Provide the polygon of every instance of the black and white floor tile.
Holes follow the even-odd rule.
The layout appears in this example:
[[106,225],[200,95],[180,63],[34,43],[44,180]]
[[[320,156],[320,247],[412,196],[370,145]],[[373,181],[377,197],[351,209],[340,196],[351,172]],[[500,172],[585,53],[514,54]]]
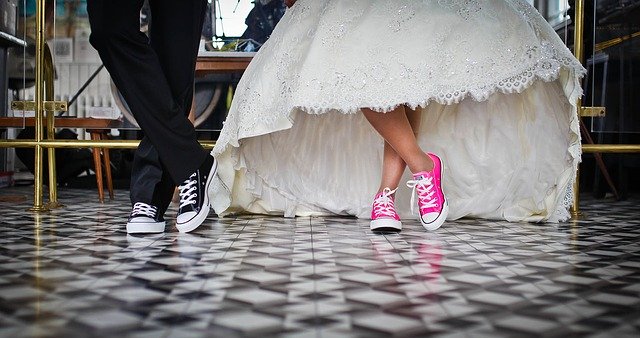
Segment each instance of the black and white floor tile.
[[[62,190],[59,197],[67,207],[39,215],[27,211],[31,201],[0,204],[0,337],[383,337],[387,336],[482,337],[640,337],[640,200],[618,201],[583,200],[583,219],[565,224],[526,224],[467,219],[448,223],[436,232],[425,232],[417,221],[406,221],[402,234],[373,234],[368,229],[368,221],[344,217],[284,219],[279,217],[249,216],[219,219],[212,214],[201,228],[190,234],[178,234],[172,224],[162,235],[128,236],[123,228],[130,209],[126,191],[118,191],[116,200],[101,204],[94,202],[95,191]],[[0,195],[31,195],[30,188],[0,189]]]

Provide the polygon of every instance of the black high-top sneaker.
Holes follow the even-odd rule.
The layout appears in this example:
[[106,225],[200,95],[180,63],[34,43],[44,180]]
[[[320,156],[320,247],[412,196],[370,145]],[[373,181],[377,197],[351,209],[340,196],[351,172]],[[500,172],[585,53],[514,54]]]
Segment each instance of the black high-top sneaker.
[[210,210],[210,203],[208,195],[209,188],[217,169],[217,162],[212,156],[208,156],[200,168],[179,186],[180,203],[176,221],[176,227],[181,232],[190,232],[194,230],[204,222]]
[[133,207],[127,225],[127,234],[142,233],[160,233],[164,232],[166,223],[161,215],[158,214],[157,207],[141,202],[136,202]]

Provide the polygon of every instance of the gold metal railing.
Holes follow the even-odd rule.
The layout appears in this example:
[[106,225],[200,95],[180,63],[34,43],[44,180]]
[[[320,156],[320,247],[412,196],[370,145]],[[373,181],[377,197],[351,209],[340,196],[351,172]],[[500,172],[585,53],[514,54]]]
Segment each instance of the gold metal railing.
[[[575,0],[575,15],[574,38],[574,56],[583,64],[584,52],[584,43],[583,39],[584,25],[584,0]],[[584,153],[636,153],[640,152],[640,144],[585,144],[581,147]],[[583,107],[581,98],[577,103],[578,111],[581,117],[592,116],[604,116],[604,107]],[[574,218],[578,218],[580,214],[579,203],[579,182],[580,170],[578,169],[576,180],[574,184],[572,214]]]
[[[575,3],[576,8],[575,9],[574,40],[574,54],[579,62],[583,63],[583,50],[584,12],[584,0],[576,0]],[[578,167],[573,188],[573,195],[572,216],[576,219],[579,215],[579,191],[580,169]],[[582,98],[579,98],[576,104],[579,114],[581,113],[582,105]]]
[[[30,148],[39,145],[44,148],[91,148],[95,147],[99,148],[122,149],[134,149],[138,147],[140,140],[82,140],[52,139],[38,141],[34,139],[22,139],[20,140],[0,140],[1,147],[14,148]],[[215,145],[215,141],[200,141],[200,144],[205,148],[212,149]]]
[[[33,110],[35,114],[35,138],[30,140],[14,140],[4,139],[0,140],[0,148],[35,148],[34,193],[33,205],[30,210],[37,212],[45,212],[62,206],[57,200],[57,193],[55,148],[105,148],[136,149],[140,141],[136,140],[54,140],[55,131],[54,118],[56,111],[66,111],[68,104],[63,101],[54,101],[54,67],[51,53],[45,41],[45,13],[46,7],[45,0],[36,0],[35,51],[35,101],[13,101],[12,110]],[[43,204],[43,151],[46,147],[48,151],[49,203]],[[200,142],[206,148],[211,148],[215,145],[214,141]],[[45,116],[47,120],[47,135],[45,140],[43,133]]]
[[[42,194],[43,186],[42,182],[43,176],[42,170],[43,166],[43,147],[41,143],[43,140],[43,124],[45,100],[45,84],[50,90],[49,96],[53,98],[53,73],[50,52],[46,49],[45,38],[45,0],[38,0],[36,3],[35,61],[35,101],[24,106],[31,106],[35,112],[35,138],[31,146],[35,149],[34,187],[34,203],[31,210],[36,212],[47,211],[49,208],[43,204],[43,198]],[[14,147],[10,144],[21,141],[4,140],[0,140],[0,147]],[[50,194],[50,198],[57,206],[57,197],[55,192]],[[51,150],[49,161],[51,163],[55,163],[54,154]],[[55,175],[48,176],[55,182]],[[51,67],[51,70],[45,70],[46,67]],[[50,185],[51,188],[55,189],[55,185]],[[46,80],[46,75],[52,76]],[[53,123],[51,123],[49,128],[53,128]]]

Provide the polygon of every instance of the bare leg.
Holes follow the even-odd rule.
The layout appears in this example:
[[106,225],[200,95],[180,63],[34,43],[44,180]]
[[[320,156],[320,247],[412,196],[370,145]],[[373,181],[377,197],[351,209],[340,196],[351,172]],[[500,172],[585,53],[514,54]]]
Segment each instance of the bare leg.
[[[381,192],[385,187],[389,187],[391,189],[395,189],[399,184],[402,175],[406,167],[406,163],[390,145],[389,143],[385,141],[382,174],[382,180],[378,192]],[[416,136],[420,123],[420,111],[413,110],[405,106],[405,112],[414,134]]]
[[385,141],[384,148],[383,162],[382,169],[382,178],[378,193],[387,187],[393,190],[397,188],[399,184],[402,175],[406,166],[405,162],[389,144],[389,143]]
[[386,113],[379,113],[366,108],[362,110],[366,118],[371,124],[385,140],[382,178],[380,191],[386,187],[394,188],[398,186],[400,179],[405,168],[405,162],[409,167],[412,172],[429,171],[433,169],[433,163],[429,157],[421,150],[417,143],[415,134],[419,126],[419,112],[400,106],[396,110]]

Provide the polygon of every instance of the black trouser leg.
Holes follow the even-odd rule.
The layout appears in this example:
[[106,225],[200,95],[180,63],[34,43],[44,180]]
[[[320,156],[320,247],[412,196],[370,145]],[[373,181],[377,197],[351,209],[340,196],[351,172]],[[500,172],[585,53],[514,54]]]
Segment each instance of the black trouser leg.
[[156,206],[160,215],[163,215],[170,204],[176,185],[165,167],[160,160],[158,152],[151,143],[148,137],[144,137],[135,153],[133,163],[131,175],[130,194],[131,203],[142,202]]
[[194,69],[203,18],[206,7],[206,0],[183,0],[177,1],[151,0],[150,4],[152,12],[151,43],[139,29],[139,11],[144,0],[88,0],[88,8],[92,31],[91,42],[98,51],[106,67],[131,109],[145,136],[136,154],[132,175],[131,200],[155,204],[163,213],[170,200],[170,195],[176,182],[182,182],[202,164],[208,154],[198,143],[193,125],[187,119],[192,100]]

